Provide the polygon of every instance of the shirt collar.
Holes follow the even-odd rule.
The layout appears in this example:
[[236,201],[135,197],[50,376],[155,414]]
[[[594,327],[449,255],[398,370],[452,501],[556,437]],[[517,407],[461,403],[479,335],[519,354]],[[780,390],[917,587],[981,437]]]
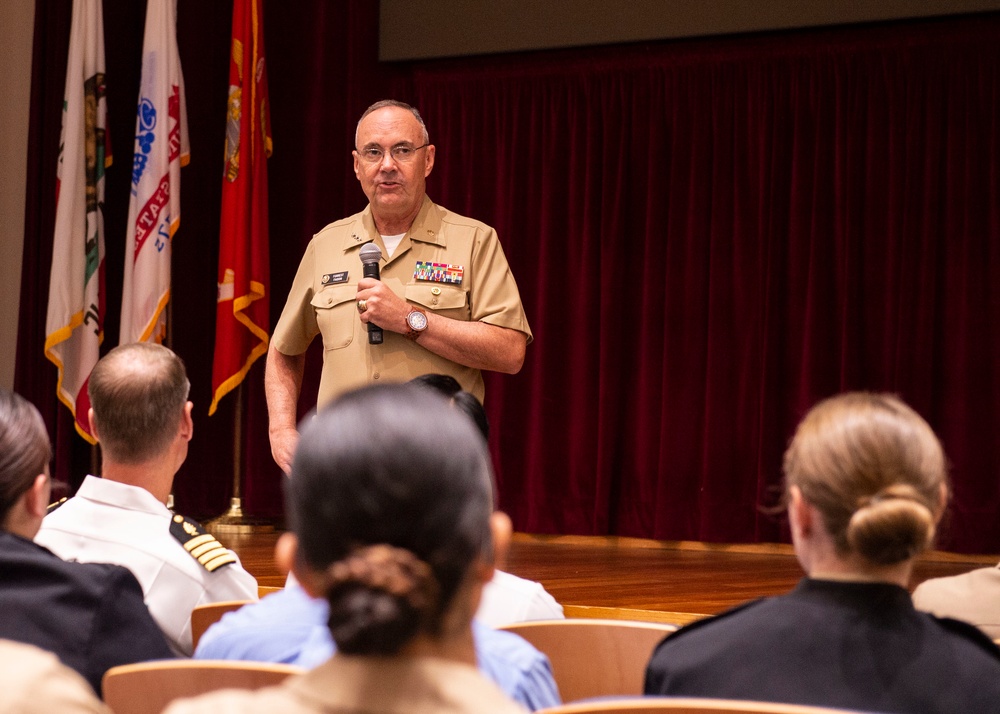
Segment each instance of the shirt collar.
[[172,513],[146,489],[136,486],[104,479],[96,476],[88,475],[77,492],[76,497],[108,505],[162,516],[171,517]]
[[[408,238],[413,241],[432,244],[446,247],[446,242],[441,229],[442,223],[439,211],[433,210],[435,206],[431,200],[425,194],[421,208],[396,252],[401,253],[401,248]],[[356,250],[366,243],[374,241],[379,234],[374,222],[370,204],[361,213],[358,220],[354,222],[343,238],[342,248],[345,253]]]
[[877,608],[894,608],[913,609],[912,601],[907,590],[895,584],[884,582],[867,582],[823,580],[804,577],[793,591],[808,598],[837,603],[845,607],[866,609]]

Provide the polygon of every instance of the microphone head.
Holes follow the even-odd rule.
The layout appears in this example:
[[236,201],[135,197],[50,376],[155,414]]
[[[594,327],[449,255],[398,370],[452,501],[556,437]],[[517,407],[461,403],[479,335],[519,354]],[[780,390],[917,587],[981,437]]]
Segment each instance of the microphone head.
[[370,242],[362,246],[360,250],[360,259],[362,263],[366,265],[371,264],[376,264],[382,259],[382,253],[378,246]]

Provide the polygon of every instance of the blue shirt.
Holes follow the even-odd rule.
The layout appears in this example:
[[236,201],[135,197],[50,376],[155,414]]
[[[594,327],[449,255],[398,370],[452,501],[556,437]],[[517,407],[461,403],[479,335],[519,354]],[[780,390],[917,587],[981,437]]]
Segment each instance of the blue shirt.
[[[203,635],[194,654],[194,658],[262,661],[292,664],[313,669],[335,653],[335,645],[327,626],[328,605],[324,600],[311,598],[299,585],[287,587],[241,609],[227,614]],[[509,696],[532,711],[561,703],[548,658],[522,638],[512,633],[493,629],[474,620],[472,626],[479,671],[495,683]]]

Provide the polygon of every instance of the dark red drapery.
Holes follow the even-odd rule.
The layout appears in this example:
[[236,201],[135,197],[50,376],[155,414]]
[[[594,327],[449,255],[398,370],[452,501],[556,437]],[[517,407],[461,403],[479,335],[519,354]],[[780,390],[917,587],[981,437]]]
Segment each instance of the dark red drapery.
[[[1000,367],[994,323],[1000,316],[1000,175],[999,15],[729,38],[387,65],[376,62],[377,10],[369,1],[308,1],[266,5],[275,152],[270,164],[273,314],[278,314],[305,243],[318,227],[365,204],[348,163],[355,120],[367,103],[391,94],[420,106],[439,152],[428,190],[438,202],[496,226],[519,284],[536,339],[519,376],[489,376],[487,397],[502,503],[520,530],[720,541],[768,541],[782,538],[780,523],[757,508],[774,502],[783,448],[798,418],[811,403],[838,390],[859,388],[896,391],[923,413],[941,435],[952,463],[956,498],[944,546],[965,551],[1000,551],[998,450],[993,436],[1000,431]],[[231,483],[232,402],[207,419],[230,7],[179,0],[179,40],[187,81],[193,158],[182,179],[183,219],[175,244],[174,346],[191,370],[197,435],[176,487],[178,508],[199,515],[221,512]],[[69,0],[38,0],[24,275],[17,388],[44,408],[57,443],[57,472],[76,482],[88,464],[54,398],[54,370],[41,355],[55,162]],[[105,0],[109,101],[116,163],[108,173],[109,345],[116,342],[120,265],[143,12],[124,0]],[[261,364],[248,378],[245,508],[258,516],[280,513],[279,477],[267,447]]]

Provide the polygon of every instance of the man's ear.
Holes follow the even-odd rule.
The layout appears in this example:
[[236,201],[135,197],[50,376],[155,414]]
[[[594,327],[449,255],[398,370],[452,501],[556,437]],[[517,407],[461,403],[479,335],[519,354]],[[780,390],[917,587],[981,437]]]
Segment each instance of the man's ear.
[[93,408],[89,408],[87,414],[88,421],[90,426],[90,432],[96,441],[100,441],[98,434],[98,427],[95,418],[95,413]]
[[193,421],[192,414],[193,404],[191,401],[187,401],[184,406],[183,412],[180,425],[180,434],[184,439],[186,441],[190,441],[193,436]]
[[432,144],[427,147],[426,165],[425,165],[424,178],[428,177],[433,170],[436,152],[436,147]]

